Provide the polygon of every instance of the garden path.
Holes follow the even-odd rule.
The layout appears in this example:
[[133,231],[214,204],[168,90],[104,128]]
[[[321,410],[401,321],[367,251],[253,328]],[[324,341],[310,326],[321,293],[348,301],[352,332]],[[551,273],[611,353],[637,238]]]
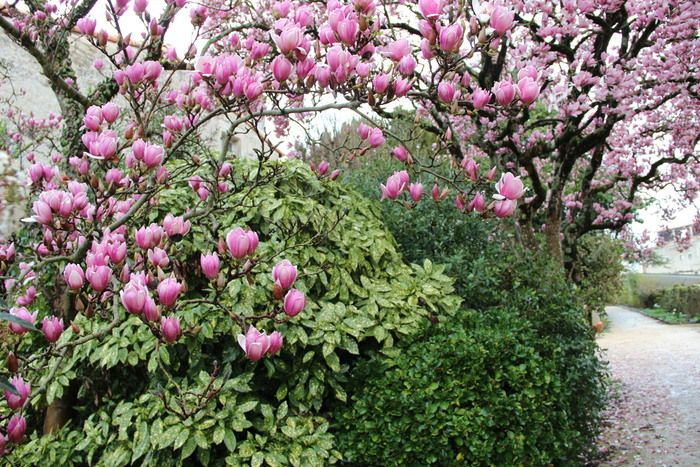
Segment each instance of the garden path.
[[700,325],[667,325],[627,308],[613,306],[606,309],[610,321],[609,329],[599,337],[599,344],[609,362],[616,396],[606,414],[599,446],[607,454],[600,465],[611,466],[615,465],[634,466],[661,465],[700,466]]

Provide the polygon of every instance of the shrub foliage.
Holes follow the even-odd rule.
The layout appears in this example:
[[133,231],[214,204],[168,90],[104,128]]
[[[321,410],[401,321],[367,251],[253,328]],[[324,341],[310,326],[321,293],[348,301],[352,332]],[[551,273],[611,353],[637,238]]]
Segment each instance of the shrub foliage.
[[[260,186],[242,204],[233,199],[227,215],[220,220],[217,233],[194,229],[178,245],[192,261],[178,266],[195,269],[199,258],[195,252],[210,250],[213,241],[235,225],[248,225],[261,234],[259,261],[270,262],[254,271],[268,271],[278,259],[267,245],[291,238],[282,253],[301,268],[296,286],[306,292],[310,305],[288,325],[277,322],[275,328],[283,332],[285,341],[280,357],[254,363],[244,359],[235,337],[246,325],[230,318],[228,310],[236,309],[242,317],[264,314],[272,288],[272,279],[264,272],[236,280],[225,290],[217,290],[203,278],[199,286],[192,286],[181,302],[179,314],[186,332],[176,345],[158,345],[136,318],[129,318],[104,337],[77,348],[47,391],[47,403],[63,394],[71,380],[81,382],[73,422],[51,437],[32,433],[27,443],[20,446],[16,458],[26,465],[90,464],[116,466],[132,464],[161,466],[199,463],[206,465],[328,465],[340,459],[324,410],[333,400],[347,401],[348,386],[347,373],[359,358],[371,351],[397,356],[396,340],[422,330],[430,318],[454,313],[459,304],[449,278],[429,262],[422,266],[408,266],[402,261],[392,237],[383,226],[376,208],[337,183],[319,180],[300,162],[263,168],[278,171],[273,183]],[[188,192],[180,191],[163,200],[163,209],[184,210],[191,201]],[[243,175],[262,176],[257,166],[242,162],[234,168]],[[92,331],[92,321],[78,316],[74,322],[86,332]],[[274,323],[261,321],[258,327],[270,329]],[[163,214],[155,211],[149,214],[154,220]],[[254,286],[239,286],[244,279]]]

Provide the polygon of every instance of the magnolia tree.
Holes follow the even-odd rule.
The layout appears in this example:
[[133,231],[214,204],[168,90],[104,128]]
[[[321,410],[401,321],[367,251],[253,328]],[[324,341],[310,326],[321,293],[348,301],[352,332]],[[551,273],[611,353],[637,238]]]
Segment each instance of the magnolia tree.
[[[78,398],[79,382],[63,381],[60,398],[48,393],[55,379],[73,376],[67,361],[82,348],[107,337],[133,314],[151,334],[156,347],[176,343],[182,336],[199,333],[197,327],[183,328],[179,317],[189,285],[203,276],[212,282],[213,297],[201,301],[215,307],[219,295],[255,272],[257,266],[283,254],[286,243],[264,257],[257,252],[260,237],[244,224],[222,232],[219,222],[232,196],[244,204],[245,194],[282,176],[278,169],[262,170],[276,150],[268,135],[259,133],[261,119],[272,117],[281,136],[296,114],[301,121],[327,109],[356,109],[369,100],[376,109],[410,93],[417,64],[407,39],[394,38],[394,29],[383,27],[374,4],[242,5],[235,26],[227,27],[231,12],[219,5],[200,5],[186,9],[184,2],[168,3],[156,19],[146,1],[109,3],[102,10],[93,3],[18,3],[4,9],[0,24],[5,33],[37,60],[60,105],[61,115],[38,119],[22,112],[22,96],[9,100],[6,150],[25,171],[31,210],[19,235],[4,240],[0,251],[3,299],[8,311],[0,315],[19,344],[6,360],[13,377],[1,379],[9,411],[3,411],[0,452],[12,451],[23,440],[27,427],[26,411],[38,412],[43,401],[52,401],[44,413],[43,432],[53,433],[66,423]],[[229,317],[240,325],[239,345],[247,359],[257,361],[278,354],[285,338],[274,327],[286,323],[307,307],[304,293],[294,288],[298,269],[284,258],[272,268],[268,310],[243,314],[229,309]],[[231,135],[245,125],[258,134],[261,145],[256,154],[260,168],[253,177],[234,174],[227,146],[215,154],[200,139],[202,127],[216,118],[228,121]],[[70,44],[80,34],[103,55],[93,65],[106,76],[94,89],[81,89],[71,62]],[[492,209],[499,217],[511,214],[524,189],[521,181],[507,172],[498,185],[498,201],[487,207],[483,195],[478,195],[478,210]],[[182,56],[164,46],[164,38],[176,14],[189,14],[199,40]],[[154,223],[144,223],[147,213],[157,211],[166,193],[188,185],[200,201],[184,212],[169,212]],[[202,251],[194,271],[178,244],[194,227],[211,233],[211,243]],[[387,199],[397,199],[407,189],[417,203],[423,188],[410,184],[408,171],[392,174],[382,189]],[[168,409],[186,419],[217,394],[212,385],[219,371],[215,369],[202,393],[182,393],[197,400],[194,409]],[[442,54],[435,66],[446,67],[458,54],[461,26],[455,25]],[[360,130],[371,149],[386,142],[381,129],[363,126]],[[21,341],[41,332],[45,349],[22,355]],[[136,13],[144,27],[130,32],[121,19],[128,10]],[[322,102],[329,93],[342,93],[344,98],[332,103]],[[76,322],[79,315],[93,321],[85,332]],[[255,327],[259,321],[268,322],[266,332]],[[325,177],[333,181],[339,173],[333,172]]]
[[[411,181],[419,171],[436,176],[430,191],[436,202],[451,196],[458,209],[506,218],[517,211],[524,239],[543,221],[552,254],[558,256],[588,230],[618,227],[630,220],[639,188],[681,180],[690,197],[696,187],[694,166],[697,120],[695,30],[700,6],[691,1],[671,2],[652,10],[646,2],[523,2],[484,4],[422,0],[417,4],[368,0],[316,2],[206,2],[187,5],[185,0],[169,1],[159,9],[145,0],[87,1],[76,2],[21,1],[5,7],[0,18],[1,30],[36,60],[60,104],[61,116],[49,119],[42,131],[56,130],[49,145],[33,145],[25,125],[38,125],[38,119],[14,117],[7,151],[26,168],[31,211],[21,235],[3,242],[0,263],[10,332],[21,335],[40,328],[46,341],[45,352],[8,357],[13,378],[3,382],[11,415],[3,424],[2,451],[23,441],[27,400],[39,401],[67,355],[106,336],[130,315],[137,315],[157,343],[167,346],[194,329],[183,329],[177,314],[192,277],[205,275],[221,290],[285,251],[283,245],[266,259],[256,253],[260,236],[243,225],[222,232],[219,222],[228,199],[274,181],[279,172],[263,170],[282,141],[323,111],[344,109],[366,119],[357,129],[362,143],[347,150],[347,157],[371,157],[374,149],[388,144],[407,169],[391,174],[380,188],[383,199],[422,203],[425,187]],[[288,321],[305,307],[305,296],[294,288],[296,265],[281,260],[273,269],[268,311],[242,316],[231,310],[231,318],[241,324],[240,346],[253,362],[276,354],[284,343],[274,324]],[[215,153],[199,138],[206,123],[225,120],[230,136],[246,126],[260,139],[258,177],[236,177],[227,145]],[[413,153],[383,123],[398,106],[416,109],[416,126],[437,136],[436,143],[422,154]],[[102,55],[94,64],[105,76],[93,89],[79,88],[69,43],[81,35]],[[189,184],[199,201],[184,212],[172,212],[145,226],[144,214],[157,211],[164,193]],[[211,233],[211,244],[203,251],[197,268],[191,268],[176,245],[195,226]],[[43,431],[50,433],[65,423],[76,395],[69,390],[47,408]],[[177,16],[189,15],[194,41],[184,54],[165,45]],[[98,323],[88,334],[71,323],[79,313]],[[52,313],[39,317],[32,309],[39,291]],[[315,169],[320,177],[335,178],[339,174],[322,164]],[[31,370],[42,378],[29,382],[20,373]],[[254,326],[261,320],[273,324],[264,332]],[[530,193],[526,195],[522,175],[527,175]],[[265,120],[275,134],[261,132]]]

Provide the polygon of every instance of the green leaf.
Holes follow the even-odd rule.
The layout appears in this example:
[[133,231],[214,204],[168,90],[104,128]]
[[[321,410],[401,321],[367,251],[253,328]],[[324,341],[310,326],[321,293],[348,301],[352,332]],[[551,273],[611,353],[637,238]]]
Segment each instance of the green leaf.
[[18,393],[15,387],[9,381],[6,377],[2,376],[0,376],[0,390],[4,391],[8,391],[14,394],[14,395],[18,395]]
[[264,457],[262,453],[260,452],[256,452],[253,456],[251,460],[251,467],[260,467],[264,461]]
[[189,430],[187,428],[183,428],[181,432],[178,435],[174,442],[173,447],[174,449],[178,449],[184,445],[188,440],[189,439],[194,441],[194,437],[191,437],[190,434]]
[[134,462],[146,453],[147,450],[150,446],[150,439],[148,427],[146,421],[142,421],[134,436],[134,441],[132,447],[133,452],[132,457],[132,463]]
[[224,427],[220,425],[219,424],[215,430],[212,437],[214,444],[221,444],[221,443],[224,439],[224,438],[226,431]]
[[252,410],[257,406],[258,402],[259,401],[252,400],[254,401],[249,401],[239,405],[236,409],[239,413],[244,413],[248,412]]
[[197,443],[194,436],[191,436],[187,441],[183,447],[182,451],[181,452],[181,459],[185,459],[192,455],[197,446]]
[[21,319],[9,313],[5,312],[0,312],[0,321],[8,321],[19,325],[29,330],[34,331],[39,331],[31,322]]
[[235,435],[233,431],[229,429],[226,429],[223,440],[226,447],[230,452],[234,452],[236,448],[237,441]]

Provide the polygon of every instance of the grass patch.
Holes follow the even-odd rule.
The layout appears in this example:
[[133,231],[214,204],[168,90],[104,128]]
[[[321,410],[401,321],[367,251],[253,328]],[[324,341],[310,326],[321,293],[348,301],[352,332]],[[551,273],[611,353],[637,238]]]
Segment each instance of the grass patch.
[[655,307],[657,308],[644,308],[639,310],[642,314],[661,321],[668,324],[689,324],[698,323],[700,320],[697,316],[691,316],[678,311],[670,311],[663,308]]

